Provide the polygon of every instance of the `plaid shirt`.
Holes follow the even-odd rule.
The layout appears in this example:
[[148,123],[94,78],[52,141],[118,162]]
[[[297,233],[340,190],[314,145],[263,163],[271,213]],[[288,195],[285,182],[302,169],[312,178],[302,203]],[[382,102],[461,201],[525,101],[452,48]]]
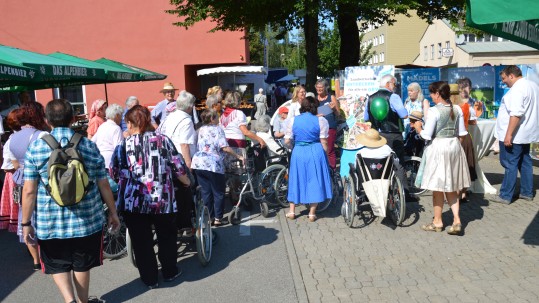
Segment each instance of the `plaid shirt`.
[[[24,180],[38,181],[38,186],[36,206],[36,229],[37,237],[41,240],[84,237],[103,230],[104,218],[101,196],[97,186],[97,180],[106,178],[104,160],[95,144],[87,138],[82,138],[78,146],[78,150],[82,157],[90,182],[93,182],[88,192],[78,204],[67,207],[61,207],[54,202],[44,187],[48,182],[47,164],[52,150],[43,139],[36,139],[29,147],[25,157]],[[51,135],[59,142],[61,146],[65,146],[73,135],[74,131],[68,128],[61,127],[52,129]]]

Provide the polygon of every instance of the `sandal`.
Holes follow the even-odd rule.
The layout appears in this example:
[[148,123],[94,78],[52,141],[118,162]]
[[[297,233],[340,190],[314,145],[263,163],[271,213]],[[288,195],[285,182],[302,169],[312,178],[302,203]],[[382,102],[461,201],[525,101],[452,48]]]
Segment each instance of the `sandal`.
[[295,214],[294,212],[290,212],[286,214],[285,217],[291,220],[294,220],[295,218]]
[[462,225],[459,223],[452,225],[447,231],[448,234],[451,235],[457,235],[461,233],[462,229]]
[[317,216],[315,215],[308,214],[310,215],[307,216],[309,221],[311,222],[315,222],[317,220]]
[[422,224],[421,229],[425,231],[430,231],[441,232],[443,228],[444,227],[439,227],[434,225],[434,223],[428,223],[430,224],[423,225]]

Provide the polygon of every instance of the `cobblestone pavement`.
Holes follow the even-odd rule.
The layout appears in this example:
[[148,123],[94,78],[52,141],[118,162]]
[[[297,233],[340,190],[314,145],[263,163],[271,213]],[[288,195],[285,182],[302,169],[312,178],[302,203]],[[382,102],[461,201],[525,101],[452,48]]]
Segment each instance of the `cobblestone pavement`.
[[[515,302],[539,302],[539,196],[532,201],[517,200],[510,205],[491,203],[483,195],[475,194],[470,197],[470,202],[461,206],[461,215],[464,231],[463,236],[451,236],[445,232],[438,233],[421,231],[420,226],[432,219],[432,194],[426,193],[421,198],[419,203],[407,203],[407,217],[402,226],[396,228],[387,220],[374,220],[356,228],[348,228],[340,214],[340,201],[322,214],[314,224],[307,221],[307,209],[300,206],[301,216],[294,221],[286,221],[283,210],[278,217],[289,230],[293,249],[289,249],[292,267],[296,263],[303,283],[296,283],[298,294],[306,293],[304,300],[311,302]],[[498,189],[503,177],[503,171],[497,156],[490,155],[479,162],[490,182]],[[445,204],[443,218],[445,226],[452,224],[452,214]],[[534,180],[535,190],[539,188],[539,168],[534,166]]]

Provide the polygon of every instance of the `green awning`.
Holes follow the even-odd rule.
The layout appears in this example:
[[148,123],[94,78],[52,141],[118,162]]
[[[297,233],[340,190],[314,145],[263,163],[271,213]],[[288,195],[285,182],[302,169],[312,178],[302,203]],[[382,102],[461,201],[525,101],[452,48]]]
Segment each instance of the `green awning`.
[[0,59],[0,83],[16,80],[14,81],[29,81],[33,80],[36,76],[36,70],[31,68],[26,67],[18,64],[14,64],[4,60]]
[[130,65],[116,61],[105,58],[102,58],[94,61],[96,62],[107,65],[112,67],[126,69],[130,70],[139,74],[139,78],[138,81],[145,81],[162,80],[166,79],[167,75],[161,74],[141,68]]
[[120,67],[89,60],[71,55],[59,52],[55,52],[48,55],[49,56],[90,66],[101,69],[105,70],[107,77],[106,76],[107,83],[122,82],[140,81],[140,74],[130,69]]
[[33,52],[2,45],[0,45],[0,59],[13,65],[29,67],[35,69],[37,73],[36,77],[27,81],[21,80],[15,80],[10,83],[6,82],[2,83],[2,87],[21,85],[27,86],[30,89],[39,89],[89,84],[102,83],[106,80],[105,70],[86,65],[60,59]]
[[466,23],[468,26],[482,30],[496,36],[520,43],[534,48],[539,49],[539,0],[516,0],[512,1],[502,0],[467,0]]

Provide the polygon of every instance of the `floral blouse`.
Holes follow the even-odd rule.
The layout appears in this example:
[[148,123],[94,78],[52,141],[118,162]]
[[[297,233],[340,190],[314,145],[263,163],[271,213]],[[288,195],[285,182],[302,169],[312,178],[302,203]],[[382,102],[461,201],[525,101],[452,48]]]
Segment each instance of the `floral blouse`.
[[226,140],[224,129],[217,125],[205,125],[198,130],[198,150],[194,155],[192,159],[191,168],[194,169],[210,171],[215,173],[224,174],[225,172],[224,157],[225,155],[221,148],[229,146]]
[[118,180],[119,189],[118,193],[117,206],[118,211],[147,214],[163,214],[177,212],[177,206],[175,202],[173,179],[186,174],[184,158],[178,153],[170,139],[163,135],[152,132],[141,134],[133,135],[125,139],[115,150],[111,160],[111,173],[113,178]]

